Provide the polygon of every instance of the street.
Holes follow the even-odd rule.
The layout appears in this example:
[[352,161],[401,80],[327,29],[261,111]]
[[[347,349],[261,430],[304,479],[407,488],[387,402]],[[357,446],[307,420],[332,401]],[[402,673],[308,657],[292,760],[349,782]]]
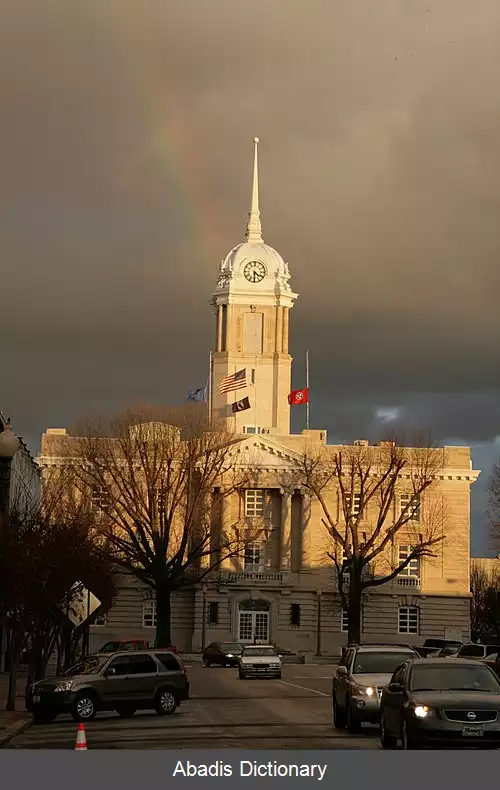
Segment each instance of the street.
[[[333,667],[324,665],[283,665],[283,680],[239,680],[235,669],[212,668],[208,669],[194,663],[186,665],[191,685],[191,699],[180,707],[173,716],[159,717],[153,713],[138,713],[131,719],[121,719],[116,714],[103,713],[86,725],[88,749],[181,749],[186,748],[321,749],[379,749],[378,728],[368,727],[358,737],[336,731],[332,724],[331,683]],[[70,717],[60,717],[51,725],[33,726],[10,741],[4,748],[37,749],[74,749],[77,726]]]

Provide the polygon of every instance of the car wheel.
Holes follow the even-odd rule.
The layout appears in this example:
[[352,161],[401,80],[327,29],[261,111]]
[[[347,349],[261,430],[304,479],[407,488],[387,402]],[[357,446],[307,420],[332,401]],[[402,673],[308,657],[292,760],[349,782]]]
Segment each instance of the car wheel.
[[280,680],[282,679],[282,675],[280,672],[276,677],[276,679]]
[[169,689],[163,689],[158,692],[155,702],[155,709],[158,715],[162,716],[167,715],[172,715],[175,711],[177,707],[177,701],[174,693]]
[[401,730],[401,745],[403,750],[415,750],[420,748],[420,744],[413,736],[409,735],[407,726],[405,721],[403,719]]
[[92,720],[95,716],[97,711],[94,698],[89,693],[82,693],[75,700],[72,707],[71,714],[74,720],[78,722],[84,722]]
[[352,705],[348,702],[347,708],[346,727],[347,731],[351,734],[358,734],[361,730],[361,724],[359,720],[356,716],[352,709]]
[[117,706],[116,711],[119,716],[123,718],[131,718],[136,712],[136,708],[127,705]]
[[341,730],[345,729],[346,725],[345,716],[341,710],[340,706],[338,704],[335,697],[333,699],[333,722],[335,728]]
[[57,715],[51,711],[42,709],[33,712],[33,720],[34,724],[42,725],[47,724],[51,724],[56,719]]
[[382,748],[387,749],[396,749],[397,745],[397,738],[387,730],[385,720],[385,716],[382,714],[380,724],[380,737]]

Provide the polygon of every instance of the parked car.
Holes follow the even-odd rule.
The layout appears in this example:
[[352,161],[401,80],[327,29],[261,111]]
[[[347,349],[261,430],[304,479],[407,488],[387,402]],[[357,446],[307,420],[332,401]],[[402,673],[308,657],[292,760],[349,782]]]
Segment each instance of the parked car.
[[239,678],[242,680],[251,677],[268,677],[277,679],[281,679],[281,658],[273,646],[263,645],[249,645],[244,647],[238,661],[239,673]]
[[138,652],[130,651],[108,654],[97,654],[88,656],[59,677],[39,681],[28,688],[26,694],[26,709],[32,713],[35,723],[51,723],[60,713],[70,713],[76,721],[88,721],[94,718],[98,711],[116,711],[121,717],[132,717],[137,710],[155,709],[158,715],[172,715],[181,702],[189,698],[189,683],[186,672],[177,656],[168,650],[158,649]]
[[202,656],[203,663],[207,668],[213,665],[228,666],[237,666],[243,649],[242,645],[238,643],[226,642],[213,642],[204,649]]
[[500,745],[500,681],[488,667],[477,661],[456,658],[448,660],[424,659],[411,659],[396,669],[388,685],[383,692],[381,702],[380,736],[383,748],[396,748],[400,740],[404,749],[417,749],[427,745],[458,745],[462,748],[467,745]]
[[380,698],[383,687],[390,681],[394,669],[407,659],[419,657],[416,652],[410,645],[384,644],[349,645],[339,664],[332,682],[332,702],[334,727],[338,729],[346,729],[352,733],[358,732],[363,722],[378,723],[380,712]]
[[430,655],[426,657],[448,658],[452,658],[457,657],[459,651],[462,645],[452,643],[448,645],[441,648],[434,653],[428,654]]
[[[130,639],[126,640],[107,641],[99,650],[98,653],[111,653],[129,650],[148,650],[153,648],[155,646],[150,642],[143,639]],[[177,654],[177,649],[173,646],[169,646],[167,649]]]
[[481,661],[496,673],[495,674],[500,678],[500,652],[496,652],[490,654]]
[[421,657],[435,656],[440,651],[449,649],[452,653],[459,650],[462,647],[463,643],[455,640],[437,639],[432,638],[425,641],[423,646],[415,648],[416,650]]
[[468,643],[463,645],[457,653],[457,657],[460,658],[483,660],[492,653],[496,653],[500,650],[500,646],[493,644],[484,644]]

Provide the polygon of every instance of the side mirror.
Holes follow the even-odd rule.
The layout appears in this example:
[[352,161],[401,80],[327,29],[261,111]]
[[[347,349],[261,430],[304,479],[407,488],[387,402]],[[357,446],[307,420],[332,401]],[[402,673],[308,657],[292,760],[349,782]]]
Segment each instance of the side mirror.
[[386,687],[389,692],[394,693],[400,693],[404,691],[404,686],[400,683],[399,683],[393,682],[395,683],[391,683]]
[[337,674],[340,676],[347,676],[348,672],[347,673],[347,668],[344,666],[339,666],[337,670]]
[[116,674],[116,669],[112,667],[111,667],[107,669],[105,673],[106,676],[112,676]]

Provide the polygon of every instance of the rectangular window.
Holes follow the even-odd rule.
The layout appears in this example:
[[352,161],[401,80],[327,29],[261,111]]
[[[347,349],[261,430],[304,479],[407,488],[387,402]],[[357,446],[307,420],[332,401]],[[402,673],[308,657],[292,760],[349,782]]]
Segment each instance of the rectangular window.
[[146,654],[130,655],[129,662],[128,673],[132,675],[153,674],[157,674],[157,667],[153,658]]
[[261,354],[263,350],[263,313],[253,313],[249,312],[244,314],[244,353]]
[[[418,557],[412,559],[399,575],[402,576],[414,579],[420,579],[420,560]],[[398,565],[405,561],[413,549],[413,547],[409,545],[400,545],[398,548]]]
[[360,514],[361,496],[359,493],[355,493],[353,499],[351,493],[346,493],[345,496],[346,502],[345,502],[347,510],[352,515],[356,517]]
[[156,601],[152,600],[144,600],[143,603],[143,627],[156,627],[157,623],[156,610]]
[[106,614],[100,614],[95,617],[93,624],[94,626],[105,627],[107,626],[107,619]]
[[251,369],[251,371],[250,380],[252,385],[255,385],[255,369]]
[[219,602],[209,602],[208,606],[207,617],[207,624],[212,627],[217,626],[219,622]]
[[299,627],[301,622],[301,608],[300,604],[294,603],[290,607],[290,625],[295,627]]
[[108,490],[104,487],[96,487],[92,490],[91,497],[92,510],[103,511],[106,509],[108,502]]
[[341,613],[341,631],[342,633],[346,633],[348,632],[349,624],[348,611],[342,608]]
[[159,653],[155,655],[157,659],[163,666],[167,671],[181,671],[181,667],[178,660],[172,655],[168,653]]
[[411,521],[416,522],[420,522],[420,514],[421,508],[420,495],[405,494],[400,496],[400,518],[407,507],[405,517]]
[[260,517],[264,516],[265,510],[265,492],[261,489],[247,489],[245,492],[245,517]]
[[222,316],[221,339],[221,352],[227,351],[227,325],[228,321],[227,320],[228,316],[227,309],[227,305],[222,305]]
[[419,611],[417,607],[399,607],[398,612],[398,633],[403,634],[419,634]]
[[263,544],[256,542],[246,545],[244,553],[244,570],[247,572],[251,572],[255,573],[262,572],[264,564],[263,559],[264,552],[263,551]]

